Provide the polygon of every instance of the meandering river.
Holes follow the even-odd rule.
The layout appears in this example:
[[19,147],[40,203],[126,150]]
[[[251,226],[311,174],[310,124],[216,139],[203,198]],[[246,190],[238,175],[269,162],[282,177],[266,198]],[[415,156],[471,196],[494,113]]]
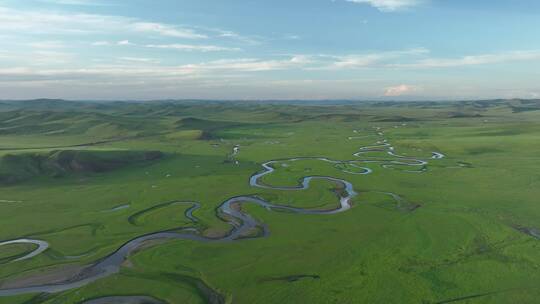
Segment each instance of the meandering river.
[[[354,155],[357,159],[343,161],[320,157],[303,157],[268,161],[262,164],[263,169],[250,177],[249,184],[254,187],[287,191],[305,190],[309,188],[311,181],[316,180],[326,180],[337,184],[344,190],[339,192],[339,204],[334,209],[324,210],[305,209],[275,204],[255,196],[237,196],[228,199],[217,208],[218,216],[232,227],[227,235],[217,238],[203,236],[193,228],[168,230],[142,235],[127,242],[110,255],[85,267],[77,273],[65,278],[59,283],[46,283],[20,287],[16,288],[0,289],[0,296],[11,296],[30,293],[57,293],[81,287],[119,272],[122,265],[128,257],[132,253],[148,241],[170,239],[181,239],[202,242],[229,242],[236,241],[249,237],[266,237],[269,233],[268,228],[250,215],[242,210],[241,205],[250,204],[258,205],[269,210],[284,210],[292,213],[308,215],[312,214],[329,215],[347,211],[352,207],[351,201],[357,194],[352,184],[344,179],[327,176],[307,176],[302,179],[299,185],[286,187],[278,187],[267,184],[262,181],[263,177],[275,171],[273,165],[285,162],[293,162],[301,160],[316,160],[336,164],[348,164],[360,170],[359,172],[351,172],[345,169],[340,169],[344,172],[354,174],[370,174],[372,170],[366,167],[361,167],[357,163],[379,163],[383,168],[395,165],[425,167],[429,161],[418,158],[399,155],[394,152],[394,147],[386,140],[380,140],[374,145],[362,147]],[[50,246],[47,242],[39,240],[21,239],[2,242],[0,246],[17,243],[30,243],[39,246],[34,251],[11,262],[29,259],[45,251]],[[197,219],[192,213],[200,207],[199,203],[193,202],[191,207],[184,214],[195,223]],[[373,152],[384,152],[393,159],[381,158],[362,158],[365,154]],[[438,152],[433,152],[431,158],[440,159],[445,156]],[[382,131],[378,133],[379,137],[383,135]]]

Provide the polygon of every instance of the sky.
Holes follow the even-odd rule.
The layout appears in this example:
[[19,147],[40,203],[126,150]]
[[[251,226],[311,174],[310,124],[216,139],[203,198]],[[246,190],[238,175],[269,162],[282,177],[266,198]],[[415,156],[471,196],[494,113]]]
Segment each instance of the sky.
[[438,100],[512,98],[540,98],[540,0],[226,0],[0,0],[0,99],[54,98],[116,100],[183,99],[345,99],[365,100]]

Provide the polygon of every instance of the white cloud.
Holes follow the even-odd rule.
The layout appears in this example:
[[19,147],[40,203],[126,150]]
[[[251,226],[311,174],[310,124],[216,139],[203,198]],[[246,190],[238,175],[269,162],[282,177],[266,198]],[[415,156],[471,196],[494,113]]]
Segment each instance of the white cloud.
[[418,92],[419,88],[418,87],[404,84],[400,85],[386,88],[385,91],[384,96],[389,97],[396,97],[405,95],[409,95],[412,93]]
[[157,59],[153,58],[135,57],[119,57],[118,59],[122,61],[136,62],[143,63],[159,63],[161,62]]
[[111,45],[111,43],[107,41],[98,41],[94,42],[90,45],[97,46],[107,46]]
[[290,62],[296,64],[306,65],[309,64],[314,63],[313,56],[307,55],[295,55],[291,57]]
[[420,60],[410,63],[398,63],[390,65],[391,67],[402,68],[445,68],[476,65],[495,64],[507,62],[522,61],[540,60],[540,50],[531,50],[527,51],[515,51],[502,53],[492,54],[471,55],[458,58],[429,58]]
[[[165,37],[188,39],[203,39],[216,38],[227,39],[245,44],[254,45],[260,44],[263,38],[259,37],[245,36],[233,31],[199,26],[187,26],[154,22],[123,16],[92,14],[40,9],[19,9],[3,6],[0,0],[0,28],[3,34],[8,34],[12,36],[18,36],[22,33],[27,34],[60,34],[91,35],[101,34],[122,36],[128,34],[145,34],[150,37],[160,36]],[[64,0],[70,3],[79,3],[80,0]],[[81,3],[100,3],[91,1],[81,1]],[[56,0],[49,0],[59,4]]]
[[219,29],[209,29],[212,31],[216,32],[218,35],[218,37],[239,41],[239,42],[251,45],[257,45],[261,43],[261,38],[259,37],[248,37],[232,31]]
[[314,69],[325,69],[334,70],[355,69],[373,67],[381,67],[391,61],[409,57],[415,57],[429,54],[430,50],[423,48],[413,48],[413,49],[394,51],[388,51],[359,54],[354,54],[337,56],[333,55],[319,55],[318,57],[325,60],[327,64]]
[[[77,85],[86,88],[100,85],[117,88],[121,93],[122,86],[156,88],[187,86],[187,83],[199,87],[224,86],[229,93],[228,85],[236,82],[240,94],[245,80],[267,89],[273,86],[272,81],[284,82],[279,86],[290,88],[292,93],[294,87],[312,97],[310,88],[325,92],[318,85],[324,85],[327,90],[336,89],[330,84],[340,82],[353,94],[359,85],[351,82],[349,77],[364,77],[371,81],[366,87],[362,87],[363,92],[369,92],[368,96],[405,97],[454,95],[458,89],[463,96],[471,96],[476,93],[492,91],[489,96],[507,96],[491,89],[497,86],[490,83],[479,89],[477,84],[471,84],[467,75],[450,86],[443,73],[438,73],[436,69],[529,60],[540,60],[540,51],[516,51],[497,54],[487,54],[461,57],[452,59],[429,58],[430,51],[422,48],[343,55],[313,54],[299,54],[277,55],[265,58],[242,58],[196,62],[177,65],[161,64],[159,55],[144,55],[140,57],[130,52],[133,48],[119,46],[114,55],[98,57],[83,63],[73,54],[58,52],[53,49],[33,49],[20,53],[7,50],[0,50],[0,58],[5,68],[0,68],[0,87],[6,88],[25,85],[30,88],[33,84],[71,87]],[[428,78],[420,79],[414,77],[409,79],[420,86],[405,83],[401,84],[408,69],[431,69]],[[536,84],[516,84],[508,86],[520,91],[508,91],[508,96],[523,96],[521,92],[538,92]],[[168,45],[153,45],[137,44],[138,47],[148,47],[200,51],[201,45],[182,45],[175,47]],[[95,41],[95,45],[115,46],[120,42],[125,45],[132,42],[126,41]],[[293,75],[301,75],[313,75],[313,80],[298,81]],[[438,86],[433,84],[444,78],[444,85]],[[220,47],[214,46],[205,51],[217,51]],[[463,83],[467,83],[472,88],[464,89]],[[291,72],[267,73],[271,71],[287,71]],[[117,50],[124,53],[116,54]],[[323,79],[330,78],[333,82]]]
[[368,4],[376,8],[381,11],[385,12],[389,12],[401,10],[409,8],[420,5],[424,1],[420,0],[346,0],[344,1],[355,3],[364,4]]
[[423,48],[415,48],[406,50],[374,52],[361,54],[337,55],[303,55],[303,57],[308,58],[312,64],[306,69],[313,70],[350,70],[367,68],[408,69],[423,69],[446,68],[481,65],[496,64],[521,61],[540,61],[540,50],[511,51],[507,52],[489,54],[471,55],[455,58],[445,58],[427,57],[431,54],[430,50]]
[[151,63],[152,59],[125,56],[117,59],[133,62],[134,64],[100,64],[85,68],[40,68],[29,66],[24,67],[0,68],[0,82],[27,81],[64,81],[68,80],[101,81],[105,80],[117,82],[121,79],[146,80],[172,79],[188,77],[206,78],[210,77],[227,79],[235,75],[239,77],[247,73],[289,69],[294,68],[300,68],[306,63],[296,57],[291,57],[279,60],[263,60],[246,58],[212,61],[195,64],[188,64],[177,66],[156,66],[138,65],[134,62],[143,63]]
[[128,40],[120,40],[122,41],[118,41],[116,44],[120,46],[126,46],[133,45],[133,43],[132,43]]
[[283,70],[295,68],[303,68],[307,62],[297,56],[291,56],[293,57],[277,60],[264,60],[247,58],[224,60],[211,61],[206,63],[196,64],[190,64],[182,66],[183,69],[187,71],[198,72],[206,72],[210,71],[214,72],[218,71],[237,72],[256,72],[278,70]]
[[[4,61],[1,66],[10,66],[20,64],[31,67],[39,67],[41,68],[45,66],[56,65],[60,65],[72,63],[76,57],[75,54],[70,53],[47,48],[35,48],[24,52],[6,51],[0,52],[0,60]],[[32,60],[28,60],[29,57]]]
[[46,80],[51,81],[70,81],[83,80],[89,82],[106,81],[118,81],[122,79],[146,79],[150,80],[173,76],[188,76],[194,72],[178,67],[168,67],[140,66],[132,64],[118,64],[116,65],[101,65],[85,68],[46,69],[40,69],[28,67],[0,68],[0,82],[5,81],[29,81],[29,82]]
[[229,51],[242,51],[238,48],[233,48],[217,46],[213,45],[201,45],[179,44],[164,44],[156,45],[150,44],[152,45],[146,45],[146,47],[151,48],[166,49],[170,49],[184,51],[195,51],[208,52]]
[[[407,84],[388,87],[388,82],[394,73],[390,71],[389,77],[384,75],[374,76],[370,73],[351,78],[342,78],[329,75],[322,77],[315,75],[313,79],[292,78],[282,75],[276,77],[260,77],[251,73],[283,69],[302,68],[291,56],[280,60],[270,60],[244,59],[213,61],[204,63],[176,66],[154,65],[134,60],[124,63],[118,57],[115,64],[98,64],[85,68],[74,68],[58,69],[33,66],[6,68],[0,68],[0,89],[5,98],[37,98],[42,96],[77,99],[99,98],[110,99],[206,98],[213,99],[261,99],[268,98],[291,99],[298,98],[311,99],[315,98],[328,99],[360,99],[383,98],[382,94],[387,93],[386,99],[429,99],[502,98],[512,98],[516,97],[531,98],[538,89],[534,79],[525,82],[520,79],[510,83],[505,79],[480,79],[471,82],[471,78],[450,79],[441,84],[429,78],[417,82],[423,86]],[[400,84],[400,79],[394,79],[393,83]]]
[[79,35],[84,34],[107,34],[144,33],[170,37],[192,39],[200,39],[207,38],[207,36],[192,29],[174,25],[142,21],[138,19],[120,16],[74,13],[68,13],[48,11],[19,10],[0,6],[0,27],[3,32],[17,34],[21,33],[30,34],[75,34]]
[[154,33],[164,36],[179,38],[200,39],[209,38],[203,34],[197,33],[190,29],[181,28],[169,25],[159,23],[147,22],[137,22],[130,25],[135,31],[143,32]]
[[93,46],[112,46],[116,45],[117,46],[132,46],[137,44],[133,43],[126,39],[122,40],[120,40],[115,42],[105,41],[96,41],[90,44]]
[[58,41],[37,41],[39,42],[34,42],[28,43],[29,48],[44,49],[58,49],[66,47],[64,46],[66,45],[62,42]]

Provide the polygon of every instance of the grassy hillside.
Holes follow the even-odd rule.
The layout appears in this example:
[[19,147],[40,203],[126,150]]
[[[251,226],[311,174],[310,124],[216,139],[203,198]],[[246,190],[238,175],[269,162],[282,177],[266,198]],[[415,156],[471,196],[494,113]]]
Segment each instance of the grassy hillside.
[[163,153],[156,151],[147,152],[131,151],[106,151],[63,150],[59,151],[52,151],[48,153],[36,153],[6,154],[0,158],[0,183],[5,184],[11,184],[42,176],[55,177],[61,177],[74,174],[80,174],[101,173],[118,169],[131,165],[139,165],[142,163],[154,161],[163,157]]
[[[82,303],[89,299],[113,296],[143,296],[169,303],[465,303],[537,303],[540,296],[540,250],[540,170],[540,115],[538,99],[448,102],[314,103],[286,102],[209,102],[181,101],[90,103],[55,101],[2,102],[0,109],[0,209],[2,216],[1,241],[27,239],[47,241],[49,248],[28,260],[17,261],[37,248],[27,243],[0,246],[0,289],[57,281],[100,261],[134,238],[161,231],[176,232],[184,228],[211,239],[226,235],[232,228],[218,211],[220,204],[235,196],[254,196],[281,205],[312,210],[328,210],[338,206],[343,189],[337,182],[315,179],[307,190],[283,190],[300,185],[305,176],[328,176],[349,181],[357,192],[350,210],[337,214],[300,214],[248,204],[234,206],[269,229],[268,237],[253,232],[250,238],[232,242],[202,242],[186,240],[154,240],[146,243],[122,263],[120,272],[79,287],[56,293],[39,293],[0,297],[0,303]],[[275,171],[261,178],[263,184],[281,188],[250,187],[250,176],[264,170],[261,165],[270,160]],[[413,168],[402,164],[415,158],[429,162]],[[46,102],[38,107],[31,107],[36,102]],[[445,154],[440,160],[433,152]]]

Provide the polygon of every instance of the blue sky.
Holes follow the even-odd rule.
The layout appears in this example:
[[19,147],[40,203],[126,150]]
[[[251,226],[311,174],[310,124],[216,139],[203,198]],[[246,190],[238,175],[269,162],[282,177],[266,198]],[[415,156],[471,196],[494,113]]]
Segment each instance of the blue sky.
[[233,0],[0,0],[0,98],[133,99],[190,98],[217,99],[310,99],[419,100],[501,98],[540,98],[540,1],[532,0]]

